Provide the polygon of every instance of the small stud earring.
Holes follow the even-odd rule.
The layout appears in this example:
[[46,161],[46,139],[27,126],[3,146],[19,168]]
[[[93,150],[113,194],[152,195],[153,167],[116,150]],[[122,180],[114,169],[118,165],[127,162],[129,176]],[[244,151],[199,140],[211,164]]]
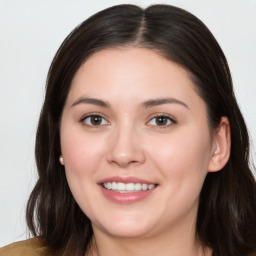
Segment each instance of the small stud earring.
[[215,149],[214,155],[218,154],[219,152],[218,148],[216,151]]
[[59,157],[59,161],[63,166],[64,164],[64,159],[62,155]]

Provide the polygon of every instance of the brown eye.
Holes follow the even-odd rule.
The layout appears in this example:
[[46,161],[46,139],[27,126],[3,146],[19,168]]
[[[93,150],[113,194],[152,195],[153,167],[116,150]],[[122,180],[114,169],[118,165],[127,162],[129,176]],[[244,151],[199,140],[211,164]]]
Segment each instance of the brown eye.
[[91,116],[91,124],[94,125],[100,125],[102,121],[102,117],[98,116]]
[[156,126],[168,126],[172,124],[176,123],[171,117],[163,115],[159,116],[157,116],[151,119],[148,123],[149,125]]
[[97,115],[88,115],[90,116],[86,116],[82,121],[83,122],[88,126],[99,126],[109,124],[108,121],[101,116]]
[[155,121],[157,125],[161,126],[162,125],[167,125],[168,121],[168,118],[166,117],[156,117],[156,121]]

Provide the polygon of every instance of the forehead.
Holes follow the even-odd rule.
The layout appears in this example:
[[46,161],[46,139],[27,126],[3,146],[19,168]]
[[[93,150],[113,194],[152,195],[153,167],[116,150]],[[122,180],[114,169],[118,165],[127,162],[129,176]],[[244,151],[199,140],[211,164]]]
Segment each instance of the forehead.
[[121,100],[137,99],[146,100],[150,97],[160,98],[165,97],[177,97],[190,99],[192,95],[199,97],[195,89],[195,85],[190,78],[188,72],[179,65],[165,58],[155,51],[143,48],[127,47],[122,48],[106,49],[95,53],[86,60],[77,71],[72,82],[69,97],[74,98],[80,96],[100,97],[107,98],[116,96]]

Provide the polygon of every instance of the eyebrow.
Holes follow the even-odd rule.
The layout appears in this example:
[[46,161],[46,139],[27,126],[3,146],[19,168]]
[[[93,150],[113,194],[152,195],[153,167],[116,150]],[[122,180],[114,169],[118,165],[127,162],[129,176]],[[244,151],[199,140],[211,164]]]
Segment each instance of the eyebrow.
[[[185,103],[177,99],[173,98],[161,98],[159,99],[151,99],[146,101],[141,104],[141,107],[146,108],[148,108],[160,105],[167,104],[179,104],[189,109],[188,105]],[[109,103],[99,99],[93,98],[89,98],[81,97],[77,99],[71,106],[72,107],[82,103],[86,104],[90,104],[102,107],[109,108],[112,106]]]
[[104,101],[99,99],[91,98],[89,98],[81,97],[77,99],[71,106],[72,107],[82,103],[89,104],[97,105],[98,106],[103,107],[110,108],[110,104]]
[[153,99],[146,101],[140,105],[142,105],[142,107],[147,108],[160,105],[167,104],[179,104],[189,109],[188,105],[185,103],[177,99],[173,98],[162,98],[158,99]]

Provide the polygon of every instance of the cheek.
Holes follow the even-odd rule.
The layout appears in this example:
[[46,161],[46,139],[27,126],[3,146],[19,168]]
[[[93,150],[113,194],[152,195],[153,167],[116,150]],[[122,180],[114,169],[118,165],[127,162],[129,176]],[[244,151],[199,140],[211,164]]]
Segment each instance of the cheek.
[[[168,162],[170,167],[175,166],[177,167],[188,166],[194,167],[207,166],[209,159],[209,154],[211,150],[209,133],[208,135],[206,128],[201,131],[195,128],[193,129],[188,129],[180,130],[168,137],[164,142],[162,147],[157,147],[160,149],[159,154],[159,158],[161,154],[162,161]],[[190,169],[185,169],[188,171]]]
[[92,177],[93,174],[97,168],[100,163],[104,149],[104,145],[103,140],[97,140],[97,135],[89,135],[84,132],[81,128],[76,128],[65,126],[61,131],[61,147],[62,153],[64,157],[66,174],[68,179],[69,183],[73,182],[80,183],[88,180],[88,177]]
[[93,190],[97,189],[97,171],[99,167],[102,156],[103,147],[102,142],[96,140],[95,136],[86,136],[83,132],[79,132],[68,128],[67,133],[63,129],[61,136],[61,145],[62,153],[64,157],[65,165],[65,171],[68,183],[73,196],[80,207],[87,216],[91,216],[91,214],[93,203],[91,195]]
[[[160,141],[156,142],[158,145],[153,148],[151,152],[152,160],[161,172],[164,179],[170,189],[186,193],[187,195],[193,191],[199,193],[207,172],[210,156],[211,149],[210,144],[210,139],[208,133],[204,130],[198,133],[197,129],[188,129],[188,131],[180,131],[174,134],[166,136],[166,138],[162,140],[162,144]],[[157,147],[157,150],[153,149]]]

